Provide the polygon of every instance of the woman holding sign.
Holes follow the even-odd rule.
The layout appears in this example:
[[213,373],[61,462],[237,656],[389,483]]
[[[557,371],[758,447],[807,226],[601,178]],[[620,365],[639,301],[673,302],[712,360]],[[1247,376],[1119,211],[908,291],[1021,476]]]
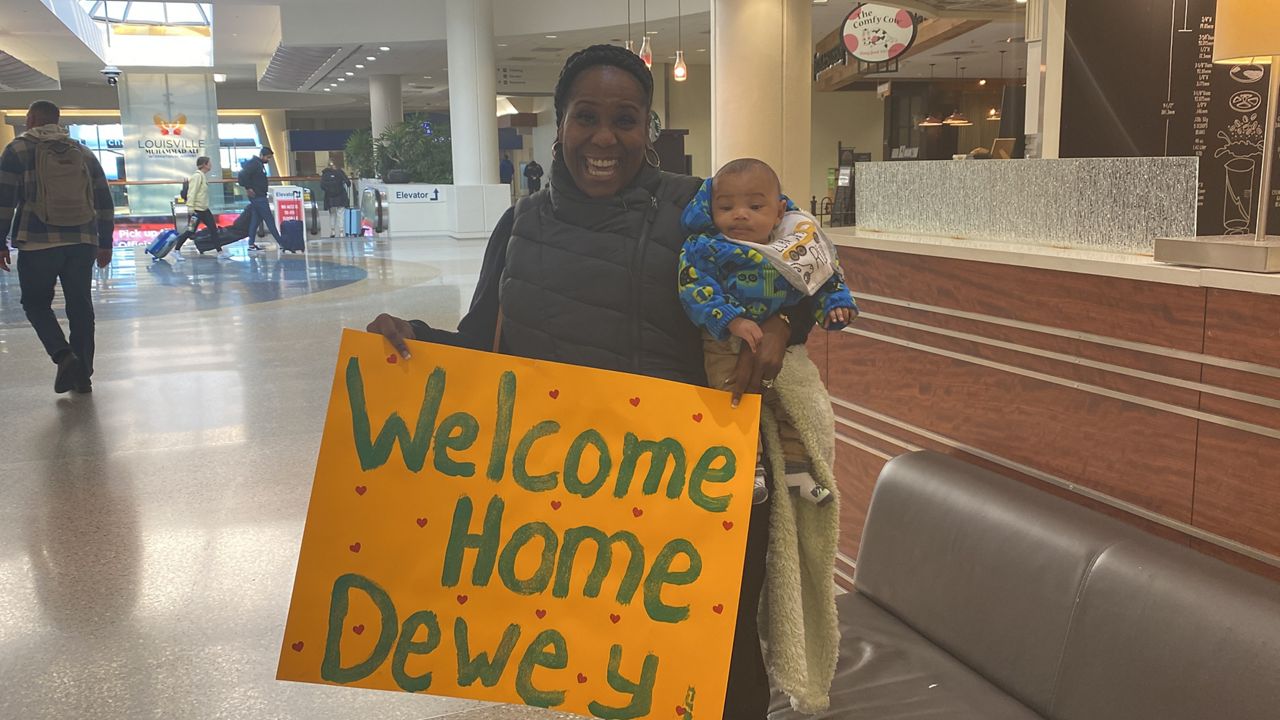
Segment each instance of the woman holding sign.
[[[407,338],[650,376],[704,386],[705,376],[700,333],[682,310],[674,285],[679,254],[685,238],[680,215],[701,185],[701,179],[661,171],[650,133],[653,75],[635,54],[618,46],[596,45],[571,55],[562,71],[554,95],[558,130],[548,188],[529,196],[502,217],[491,235],[470,309],[454,333],[383,313],[367,329],[385,336],[406,360],[410,360]],[[738,720],[765,719],[770,695],[756,621],[764,576],[768,526],[768,504],[753,509],[724,716]],[[739,358],[733,393],[755,392],[779,373],[787,346],[804,342],[814,322],[808,307],[792,312],[792,322],[775,317],[763,323],[764,340],[754,354],[746,347]]]

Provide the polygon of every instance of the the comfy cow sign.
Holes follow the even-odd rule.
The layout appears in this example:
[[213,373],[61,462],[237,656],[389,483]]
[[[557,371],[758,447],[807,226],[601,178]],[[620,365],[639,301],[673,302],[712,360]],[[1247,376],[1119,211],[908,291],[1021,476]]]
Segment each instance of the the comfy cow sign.
[[883,63],[899,58],[910,48],[916,39],[917,25],[915,16],[905,9],[870,3],[864,3],[854,8],[846,18],[842,32],[845,48],[855,58],[866,63]]

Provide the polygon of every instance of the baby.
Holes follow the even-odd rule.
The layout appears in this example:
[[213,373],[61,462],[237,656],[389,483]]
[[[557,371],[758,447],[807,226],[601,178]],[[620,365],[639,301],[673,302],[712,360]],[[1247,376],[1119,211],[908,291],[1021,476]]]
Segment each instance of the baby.
[[[760,322],[813,297],[817,322],[832,331],[845,327],[857,314],[856,306],[844,281],[832,246],[812,217],[798,210],[781,192],[778,176],[766,163],[756,159],[741,159],[730,162],[704,184],[681,218],[691,235],[682,248],[679,270],[679,291],[684,308],[693,322],[703,328],[705,364],[710,387],[723,389],[731,380],[743,341],[756,351],[763,338]],[[778,420],[785,467],[785,485],[819,505],[831,501],[832,493],[814,481],[810,459],[798,432],[782,407],[777,388],[766,383],[763,401]],[[767,498],[762,465],[757,468],[755,502],[762,502]]]

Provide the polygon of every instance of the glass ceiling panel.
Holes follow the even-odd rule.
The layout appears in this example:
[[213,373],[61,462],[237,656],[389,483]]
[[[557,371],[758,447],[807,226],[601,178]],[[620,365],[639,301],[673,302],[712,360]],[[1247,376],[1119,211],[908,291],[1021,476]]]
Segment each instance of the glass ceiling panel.
[[153,2],[137,0],[80,0],[81,5],[92,18],[101,22],[126,23],[150,25],[210,26],[211,2]]

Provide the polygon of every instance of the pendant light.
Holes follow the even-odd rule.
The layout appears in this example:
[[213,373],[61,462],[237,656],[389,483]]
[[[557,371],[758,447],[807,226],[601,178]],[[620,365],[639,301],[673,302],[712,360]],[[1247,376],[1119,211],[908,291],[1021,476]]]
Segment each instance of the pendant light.
[[629,51],[635,52],[633,38],[632,40],[631,21],[631,0],[627,0],[627,35],[625,43],[625,48]]
[[[953,127],[966,127],[974,125],[958,107],[954,112],[943,121],[944,124]],[[963,68],[959,67],[960,56],[955,57],[957,72],[961,81],[961,87],[963,88]],[[963,100],[963,89],[961,91],[961,100]]]
[[682,47],[682,3],[678,0],[677,5],[678,39],[675,62],[672,69],[673,80],[677,82],[683,82],[687,80],[688,73],[687,66],[684,59],[684,53]]
[[638,55],[645,64],[647,68],[651,69],[653,62],[653,55],[649,36],[647,30],[647,0],[644,0],[643,6],[643,27],[644,35]]
[[[943,125],[943,121],[933,113],[927,113],[925,117],[918,125],[918,127],[939,127]],[[931,88],[934,78],[934,71],[937,64],[931,63],[930,66],[930,86]]]
[[[1003,102],[1003,93],[1007,88],[1004,77],[1005,65],[1005,55],[1007,51],[1000,50],[1001,60],[1000,78],[1002,86],[1002,104]],[[1002,113],[1000,109],[992,107],[986,119],[993,122],[998,122],[1002,120]]]

